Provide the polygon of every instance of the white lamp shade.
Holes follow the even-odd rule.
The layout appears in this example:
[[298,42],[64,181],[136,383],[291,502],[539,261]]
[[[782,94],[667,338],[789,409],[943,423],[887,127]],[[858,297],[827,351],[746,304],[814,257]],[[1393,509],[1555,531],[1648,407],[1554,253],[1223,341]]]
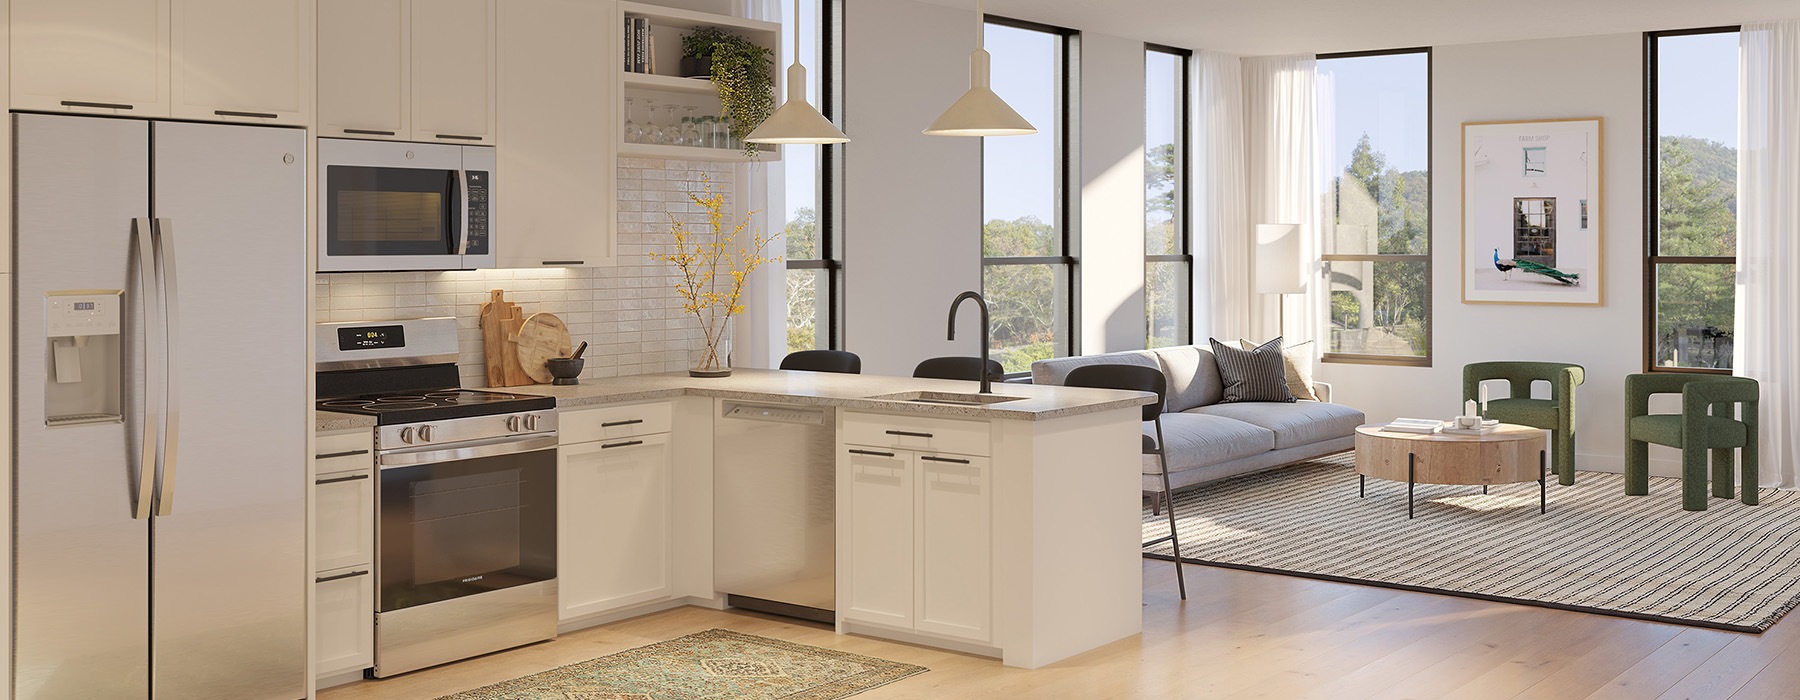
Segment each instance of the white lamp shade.
[[1306,281],[1301,253],[1301,226],[1297,224],[1257,224],[1255,228],[1254,282],[1257,293],[1274,294],[1290,294],[1304,292]]
[[1035,134],[1038,130],[1000,98],[990,87],[990,55],[983,48],[977,48],[971,55],[971,87],[922,133],[929,135],[952,136],[1006,136]]
[[816,144],[845,143],[851,140],[804,99],[806,80],[804,69],[797,61],[789,66],[787,75],[788,93],[786,101],[745,138],[747,142],[765,144]]

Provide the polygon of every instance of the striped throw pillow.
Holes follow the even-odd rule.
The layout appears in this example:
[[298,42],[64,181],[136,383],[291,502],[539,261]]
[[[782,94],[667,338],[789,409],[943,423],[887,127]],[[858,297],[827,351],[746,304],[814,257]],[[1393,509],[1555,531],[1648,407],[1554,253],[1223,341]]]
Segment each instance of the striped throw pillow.
[[1246,350],[1209,338],[1223,386],[1223,398],[1221,403],[1240,402],[1296,402],[1288,387],[1284,360],[1282,352],[1282,338],[1279,336],[1253,349]]

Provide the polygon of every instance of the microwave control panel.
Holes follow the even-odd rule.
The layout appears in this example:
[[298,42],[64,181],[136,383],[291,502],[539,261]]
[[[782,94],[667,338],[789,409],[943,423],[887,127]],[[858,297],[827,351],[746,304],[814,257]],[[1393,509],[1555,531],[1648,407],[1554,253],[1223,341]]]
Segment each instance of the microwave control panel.
[[489,172],[476,170],[466,171],[468,197],[467,208],[467,246],[463,253],[469,255],[485,255],[489,252]]

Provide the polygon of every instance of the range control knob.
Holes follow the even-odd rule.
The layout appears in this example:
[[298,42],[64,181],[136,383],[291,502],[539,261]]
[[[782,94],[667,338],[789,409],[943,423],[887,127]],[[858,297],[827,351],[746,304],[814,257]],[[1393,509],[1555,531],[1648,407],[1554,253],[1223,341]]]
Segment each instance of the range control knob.
[[418,430],[418,435],[420,442],[432,442],[433,427],[429,425],[423,425]]
[[407,444],[412,444],[414,441],[414,428],[410,427],[406,427],[401,429],[399,436],[400,441]]
[[521,428],[521,418],[516,415],[507,417],[505,422],[506,428],[509,432],[518,432]]
[[538,414],[527,414],[524,419],[525,429],[529,431],[536,431],[538,428],[540,418]]

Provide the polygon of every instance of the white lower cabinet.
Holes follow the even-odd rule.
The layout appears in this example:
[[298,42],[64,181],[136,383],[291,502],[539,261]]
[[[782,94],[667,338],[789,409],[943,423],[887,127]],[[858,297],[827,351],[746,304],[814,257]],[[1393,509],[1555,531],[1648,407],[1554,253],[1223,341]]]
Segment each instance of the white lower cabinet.
[[312,539],[314,547],[314,651],[316,677],[326,677],[369,667],[373,664],[374,586],[374,491],[373,432],[364,429],[316,436],[313,466],[312,511]]
[[314,616],[315,626],[314,653],[318,676],[326,676],[370,667],[373,656],[373,624],[375,609],[372,569],[367,565],[320,573],[315,578],[314,590],[315,598]]
[[987,457],[894,449],[888,446],[846,446],[841,453],[839,477],[848,506],[840,512],[840,570],[848,578],[840,587],[840,614],[845,621],[869,623],[983,643],[992,641],[991,464]]
[[[564,621],[667,598],[673,593],[672,534],[672,463],[668,432],[619,436],[559,446],[558,462],[558,547],[559,619]],[[642,419],[624,418],[627,426],[655,425]],[[646,405],[647,412],[667,411],[667,404]]]

